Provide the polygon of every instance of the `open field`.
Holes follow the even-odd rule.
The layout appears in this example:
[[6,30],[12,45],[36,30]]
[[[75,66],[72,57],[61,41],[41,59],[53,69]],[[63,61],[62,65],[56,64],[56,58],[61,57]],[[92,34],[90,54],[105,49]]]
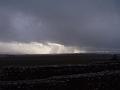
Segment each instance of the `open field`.
[[120,68],[119,55],[105,54],[62,54],[60,55],[1,55],[0,58],[1,65],[0,70],[0,89],[3,90],[62,90],[60,89],[67,90],[119,90],[120,88]]
[[0,55],[0,66],[9,65],[21,65],[19,66],[24,65],[53,65],[58,64],[56,65],[67,64],[84,64],[89,63],[100,62],[104,61],[103,62],[109,61],[113,60],[111,61],[116,61],[117,59],[117,62],[120,58],[120,57],[119,53],[116,58],[114,58],[114,54],[44,54],[46,55],[42,54],[44,55]]

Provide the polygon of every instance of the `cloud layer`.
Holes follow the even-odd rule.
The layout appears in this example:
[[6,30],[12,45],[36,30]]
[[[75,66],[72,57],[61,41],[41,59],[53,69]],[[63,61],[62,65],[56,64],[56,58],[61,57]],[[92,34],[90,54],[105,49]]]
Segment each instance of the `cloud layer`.
[[0,42],[0,53],[3,54],[7,54],[5,53],[10,54],[55,54],[70,53],[85,53],[85,51],[81,50],[77,47],[75,47],[65,46],[60,44],[48,42],[44,43],[33,42],[29,43],[26,43],[12,42],[7,43],[9,42]]
[[101,50],[105,51],[109,49],[114,50],[120,49],[120,19],[120,14],[119,10],[120,6],[120,2],[117,0],[26,0],[22,1],[18,0],[9,0],[11,1],[5,0],[1,0],[0,3],[0,42],[9,42],[5,44],[7,44],[15,41],[16,42],[21,43],[21,42],[25,43],[38,42],[53,42],[67,46],[77,47],[84,48],[84,47],[95,50]]

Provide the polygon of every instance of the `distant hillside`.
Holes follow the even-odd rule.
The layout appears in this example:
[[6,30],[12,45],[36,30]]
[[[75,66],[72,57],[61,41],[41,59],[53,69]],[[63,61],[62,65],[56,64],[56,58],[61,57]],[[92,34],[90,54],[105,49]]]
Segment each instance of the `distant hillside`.
[[77,64],[88,63],[103,62],[112,61],[110,60],[115,61],[117,60],[118,62],[120,58],[120,55],[119,54],[113,55],[115,54],[98,54],[90,53],[92,54],[87,53],[89,54],[44,54],[38,55],[40,54],[32,55],[27,55],[29,54],[23,55],[13,55],[1,54],[0,57],[0,66],[9,65],[48,65],[53,64],[51,65],[55,64],[59,65],[60,64]]

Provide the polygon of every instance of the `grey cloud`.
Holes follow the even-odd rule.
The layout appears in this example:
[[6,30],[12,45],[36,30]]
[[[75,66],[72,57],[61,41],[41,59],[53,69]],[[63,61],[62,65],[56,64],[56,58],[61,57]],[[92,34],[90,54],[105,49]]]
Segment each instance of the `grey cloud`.
[[[50,41],[57,42],[62,44],[69,45],[84,47],[101,48],[120,48],[120,41],[119,43],[120,35],[120,19],[119,6],[120,2],[117,0],[23,0],[25,1],[17,0],[1,0],[0,3],[0,40],[3,41],[18,41],[22,42],[41,41]],[[18,21],[13,22],[15,21],[15,17],[18,18]],[[20,12],[21,17],[17,16]],[[42,23],[42,26],[39,26],[40,23]],[[12,23],[14,22],[14,25]],[[5,13],[7,12],[8,14]]]

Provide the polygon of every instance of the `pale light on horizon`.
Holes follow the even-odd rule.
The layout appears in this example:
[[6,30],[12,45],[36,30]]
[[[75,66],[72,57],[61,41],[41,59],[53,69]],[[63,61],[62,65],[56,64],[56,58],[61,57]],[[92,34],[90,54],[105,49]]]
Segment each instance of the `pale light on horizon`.
[[65,46],[61,44],[48,42],[44,43],[34,42],[27,43],[19,42],[0,42],[0,53],[3,54],[57,54],[72,53],[85,53],[85,52],[84,50],[80,50],[80,48],[72,46]]

